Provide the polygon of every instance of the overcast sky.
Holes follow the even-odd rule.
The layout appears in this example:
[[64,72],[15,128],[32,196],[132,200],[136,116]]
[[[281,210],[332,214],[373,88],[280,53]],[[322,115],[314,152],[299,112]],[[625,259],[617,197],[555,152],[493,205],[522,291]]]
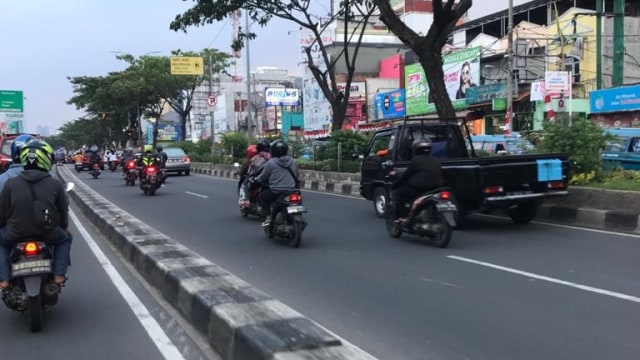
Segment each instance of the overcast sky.
[[[190,28],[187,34],[169,30],[169,24],[177,14],[181,13],[192,5],[192,1],[172,0],[152,1],[118,0],[103,1],[89,0],[34,1],[13,1],[3,0],[0,9],[1,14],[0,31],[3,35],[0,60],[0,90],[23,90],[25,98],[25,123],[27,131],[35,131],[38,125],[47,125],[52,132],[64,123],[79,118],[84,113],[65,103],[74,95],[67,77],[105,75],[110,72],[122,70],[127,66],[115,58],[117,51],[128,53],[138,56],[153,52],[168,56],[171,50],[199,51],[206,47],[229,51],[231,39],[231,25],[229,20],[199,28]],[[251,44],[251,68],[262,65],[284,67],[294,74],[300,73],[297,63],[299,35],[297,27],[288,22],[275,20],[265,28],[259,29],[257,39]],[[470,13],[471,20],[508,7],[508,0],[475,0]],[[244,64],[238,68],[244,73]],[[524,1],[513,0],[516,5]]]

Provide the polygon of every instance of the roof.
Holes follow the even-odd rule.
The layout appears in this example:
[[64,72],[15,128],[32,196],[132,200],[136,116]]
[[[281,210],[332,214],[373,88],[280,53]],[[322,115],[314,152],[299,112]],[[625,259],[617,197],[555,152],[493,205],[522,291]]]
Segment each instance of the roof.
[[[466,30],[472,28],[504,18],[508,16],[508,9],[507,9],[464,23],[459,26],[455,27],[453,31],[454,33],[459,31]],[[535,0],[513,7],[513,15],[526,12],[526,11],[544,6],[551,2],[550,0]]]

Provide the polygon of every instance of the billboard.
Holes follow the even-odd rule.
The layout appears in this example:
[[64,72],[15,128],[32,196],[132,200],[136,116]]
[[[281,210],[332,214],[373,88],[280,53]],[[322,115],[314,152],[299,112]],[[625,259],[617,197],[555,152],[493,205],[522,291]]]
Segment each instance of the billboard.
[[566,71],[545,71],[545,94],[550,96],[552,98],[558,98],[562,97],[567,98],[571,97],[571,92],[572,86],[570,73]]
[[[481,47],[476,47],[465,49],[443,55],[443,68],[445,85],[449,96],[455,109],[463,109],[467,106],[465,98],[467,89],[476,86],[480,81],[480,61]],[[405,65],[406,111],[407,116],[431,113],[435,112],[435,105],[430,101],[429,90],[425,73],[420,63]]]
[[265,88],[265,106],[294,106],[299,105],[299,90],[294,88]]
[[24,99],[22,91],[8,90],[0,90],[0,112],[16,112],[20,113],[24,112]]
[[640,85],[633,86],[628,86],[591,91],[589,96],[590,108],[590,113],[624,112],[631,111],[640,110]]
[[405,89],[399,89],[393,91],[380,93],[376,94],[374,99],[375,113],[375,120],[377,121],[396,118],[405,117]]
[[[303,30],[301,36],[300,49],[303,59],[303,76],[304,128],[305,131],[321,130],[326,130],[330,129],[333,115],[332,114],[331,107],[320,87],[307,65],[307,58],[304,50],[307,46],[312,48],[311,54],[313,63],[321,71],[326,71],[327,67],[317,43],[314,43],[312,33],[307,30]],[[325,45],[333,43],[334,33],[334,29],[329,28],[322,34],[323,40]]]

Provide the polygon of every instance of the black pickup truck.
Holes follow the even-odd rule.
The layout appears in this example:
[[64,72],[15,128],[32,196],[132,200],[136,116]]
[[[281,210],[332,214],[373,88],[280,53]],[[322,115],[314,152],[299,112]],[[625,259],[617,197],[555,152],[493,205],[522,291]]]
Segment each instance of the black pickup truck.
[[365,198],[373,201],[375,211],[378,216],[383,217],[384,207],[388,200],[391,184],[384,178],[388,168],[383,170],[382,163],[391,160],[397,173],[405,170],[412,155],[411,144],[414,139],[421,136],[430,138],[433,144],[432,155],[440,159],[446,181],[452,189],[461,218],[473,212],[489,213],[498,209],[505,209],[512,220],[516,223],[528,223],[534,218],[542,199],[549,197],[564,196],[568,195],[568,155],[555,153],[506,156],[494,156],[478,157],[475,153],[463,119],[445,121],[430,119],[414,119],[401,121],[390,127],[378,130],[372,137],[366,151],[361,168],[360,194]]

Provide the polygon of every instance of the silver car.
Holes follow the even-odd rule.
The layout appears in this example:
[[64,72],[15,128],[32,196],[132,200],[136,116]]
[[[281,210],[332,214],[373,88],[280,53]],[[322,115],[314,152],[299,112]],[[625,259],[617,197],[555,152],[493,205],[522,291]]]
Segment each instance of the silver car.
[[181,176],[184,172],[185,175],[190,175],[191,165],[190,159],[184,151],[183,149],[175,147],[169,147],[162,150],[167,154],[166,171],[168,173],[174,172]]

